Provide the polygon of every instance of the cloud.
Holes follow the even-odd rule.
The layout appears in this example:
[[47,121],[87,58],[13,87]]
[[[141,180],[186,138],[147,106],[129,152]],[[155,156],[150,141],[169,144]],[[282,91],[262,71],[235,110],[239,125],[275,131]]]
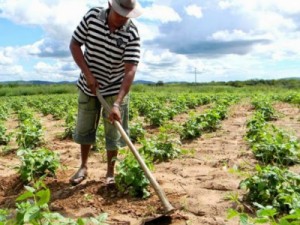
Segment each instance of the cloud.
[[152,40],[158,36],[159,36],[159,29],[157,25],[152,23],[143,23],[139,21],[134,21],[136,25],[137,25],[141,40],[143,41],[147,41]]
[[238,10],[245,12],[269,11],[273,11],[280,12],[286,14],[296,14],[300,12],[300,3],[299,1],[289,0],[266,0],[262,1],[258,0],[247,1],[239,0],[224,0],[219,2],[219,6],[224,9],[232,8]]
[[194,4],[192,5],[190,5],[186,7],[185,8],[186,13],[190,16],[193,16],[199,19],[200,18],[204,15],[202,15],[202,11],[201,7]]
[[[164,0],[139,0],[145,10],[142,16],[134,20],[139,29],[142,49],[141,61],[138,67],[137,79],[172,81],[194,81],[196,69],[199,83],[214,80],[229,80],[250,79],[254,77],[266,79],[270,77],[289,76],[286,74],[297,74],[300,57],[300,2],[292,0],[253,0],[249,1],[239,0],[178,0],[174,1]],[[14,79],[75,80],[79,74],[79,69],[73,60],[69,51],[69,42],[73,31],[87,10],[93,6],[107,6],[107,0],[20,0],[16,1],[6,0],[0,0],[0,17],[11,21],[16,24],[26,27],[40,27],[44,33],[33,42],[22,46],[10,46],[0,47],[0,80],[7,79]]]
[[39,77],[43,80],[48,80],[48,81],[53,79],[56,80],[75,80],[79,75],[79,70],[77,66],[72,62],[65,61],[61,62],[56,60],[55,62],[51,61],[47,63],[42,61],[39,62],[34,65],[34,69],[35,73],[39,75]]
[[181,19],[177,12],[173,9],[169,7],[161,5],[153,5],[150,7],[144,8],[144,12],[141,17],[141,19],[147,20],[150,21],[159,21],[163,23],[172,22],[177,22],[181,21]]
[[[68,43],[75,28],[85,13],[88,9],[85,0],[79,0],[75,1],[67,0],[62,1],[56,0],[51,1],[49,0],[33,0],[29,1],[25,0],[20,0],[16,1],[4,1],[0,4],[1,12],[0,17],[9,19],[15,23],[26,26],[40,26],[44,32],[43,40],[41,40],[35,44],[35,55],[42,57],[64,57],[68,56]],[[69,13],[65,13],[67,9]]]
[[24,74],[24,71],[22,66],[20,65],[11,65],[9,66],[0,64],[0,81],[2,81],[17,80],[21,78],[22,74]]
[[193,43],[189,43],[188,45],[183,45],[177,46],[172,48],[174,52],[180,54],[193,55],[207,57],[214,57],[226,54],[234,54],[243,55],[249,53],[254,45],[257,44],[262,44],[269,43],[269,41],[267,40],[250,40],[248,41],[244,40],[240,40],[238,41],[226,41],[222,42],[216,41],[201,41]]
[[70,56],[69,46],[68,43],[70,42],[55,40],[57,39],[44,39],[36,43],[35,44],[34,51],[30,50],[29,54],[38,56],[39,57],[51,57],[55,58],[68,57]]
[[249,38],[248,34],[241,30],[234,30],[231,32],[227,30],[221,30],[216,32],[211,35],[211,39],[215,40],[224,41],[240,40],[244,40]]
[[10,57],[6,55],[6,51],[4,50],[1,51],[0,49],[0,65],[9,65],[13,63],[13,59]]
[[263,31],[283,32],[286,30],[295,30],[297,26],[293,20],[292,18],[286,18],[282,15],[279,14],[275,12],[261,12],[256,15],[258,19],[257,22],[257,29]]
[[[255,55],[256,46],[274,46],[282,37],[286,39],[285,35],[297,31],[297,21],[300,21],[300,17],[292,16],[286,17],[278,11],[283,2],[277,0],[273,5],[271,0],[263,3],[260,1],[247,2],[239,0],[223,1],[212,1],[214,2],[203,1],[201,6],[197,6],[197,1],[193,0],[186,2],[180,0],[175,2],[170,2],[169,6],[179,13],[181,20],[176,22],[171,21],[159,25],[159,32],[155,38],[151,40],[146,40],[144,44],[150,48],[168,49],[173,53],[190,55],[194,57],[206,57],[210,58],[223,55],[230,54],[244,55],[254,53]],[[203,13],[200,21],[195,17],[190,16],[195,8],[199,7]],[[214,3],[218,3],[219,7],[213,7]],[[287,7],[284,12],[292,12]],[[186,12],[183,12],[182,6]],[[189,8],[189,13],[186,13]]]
[[173,53],[168,50],[159,50],[155,49],[153,50],[147,50],[142,53],[142,57],[141,62],[138,67],[138,71],[136,79],[145,79],[156,82],[161,80],[165,82],[168,81],[194,81],[194,77],[195,69],[199,72],[203,72],[206,68],[202,60],[198,59],[191,59],[186,56],[178,54]]

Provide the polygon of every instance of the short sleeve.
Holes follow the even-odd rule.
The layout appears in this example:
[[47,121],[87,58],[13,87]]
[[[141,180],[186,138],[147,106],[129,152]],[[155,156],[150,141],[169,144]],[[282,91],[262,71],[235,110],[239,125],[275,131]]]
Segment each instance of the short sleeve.
[[123,60],[126,63],[131,63],[138,64],[140,59],[140,38],[138,37],[128,43],[126,46],[124,55]]
[[73,33],[72,37],[77,41],[80,43],[84,44],[86,42],[88,31],[88,19],[91,12],[91,10],[84,15],[84,16],[78,25]]

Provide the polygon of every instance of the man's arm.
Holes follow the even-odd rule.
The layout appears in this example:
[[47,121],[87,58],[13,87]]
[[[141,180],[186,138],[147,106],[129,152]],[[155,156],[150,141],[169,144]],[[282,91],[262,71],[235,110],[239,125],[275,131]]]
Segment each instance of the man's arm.
[[119,108],[120,105],[123,100],[123,98],[127,95],[129,91],[131,86],[134,79],[137,68],[137,65],[132,63],[125,63],[125,75],[121,85],[120,91],[118,95],[114,105],[119,107],[112,107],[111,113],[109,117],[110,121],[117,120],[120,122],[121,118],[121,116]]
[[72,38],[69,47],[74,60],[83,73],[87,81],[87,84],[92,93],[96,95],[96,90],[98,87],[99,86],[97,81],[92,74],[84,58],[83,53],[81,48],[82,44],[74,39],[75,38]]
[[137,65],[132,63],[125,63],[125,75],[123,81],[121,85],[120,91],[116,100],[115,103],[120,105],[123,99],[128,93],[132,84],[132,83],[134,79],[137,68]]

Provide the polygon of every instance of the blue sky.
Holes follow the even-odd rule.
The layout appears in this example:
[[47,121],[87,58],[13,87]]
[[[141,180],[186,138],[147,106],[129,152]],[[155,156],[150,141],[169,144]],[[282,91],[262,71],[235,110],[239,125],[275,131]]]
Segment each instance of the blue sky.
[[[197,77],[197,82],[226,81],[256,79],[276,79],[288,77],[300,77],[300,1],[288,0],[254,0],[248,1],[238,0],[139,0],[145,12],[142,16],[134,20],[138,28],[142,41],[142,54],[135,80],[164,81],[195,81],[195,70]],[[107,6],[107,0],[0,0],[0,81],[31,80],[60,81],[76,81],[80,71],[73,61],[69,49],[69,43],[72,33],[86,11],[93,6]]]

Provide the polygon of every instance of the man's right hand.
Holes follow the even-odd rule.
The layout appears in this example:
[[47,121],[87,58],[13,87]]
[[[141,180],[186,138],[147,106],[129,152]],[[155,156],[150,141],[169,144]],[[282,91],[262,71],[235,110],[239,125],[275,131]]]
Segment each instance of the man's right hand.
[[96,95],[96,91],[99,87],[98,81],[96,79],[92,74],[88,75],[85,75],[87,83],[88,88],[89,88],[94,95]]
[[99,89],[99,85],[97,81],[91,72],[84,58],[84,55],[81,48],[82,44],[73,38],[72,37],[70,44],[70,49],[75,62],[81,70],[84,75],[86,79],[87,85],[88,87],[94,95],[96,95],[96,91],[98,87]]

